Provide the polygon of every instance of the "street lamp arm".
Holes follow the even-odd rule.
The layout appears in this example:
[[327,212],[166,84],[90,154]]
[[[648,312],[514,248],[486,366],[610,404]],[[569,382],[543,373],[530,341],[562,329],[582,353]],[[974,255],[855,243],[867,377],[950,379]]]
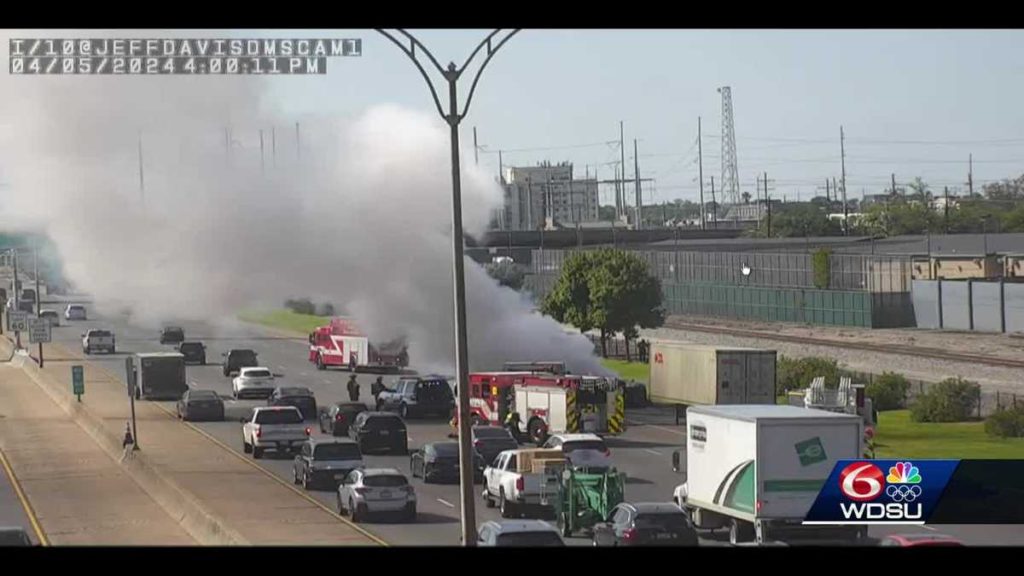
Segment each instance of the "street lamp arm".
[[498,44],[492,48],[491,43],[492,38],[502,30],[497,28],[483,41],[482,41],[467,59],[460,73],[466,68],[483,46],[487,44],[487,56],[481,65],[474,78],[473,82],[469,91],[466,103],[458,119],[460,120],[465,117],[468,112],[476,86],[484,70],[491,59],[506,42],[522,29],[514,29],[498,42]]
[[443,118],[448,118],[444,112],[433,84],[430,78],[423,67],[416,58],[415,49],[418,45],[423,53],[424,52],[438,70],[443,74],[444,72],[431,53],[417,40],[403,30],[398,31],[409,39],[412,47],[407,49],[399,40],[383,29],[376,29],[376,31],[383,35],[391,41],[397,46],[410,58],[417,68],[426,82],[429,88],[439,115]]

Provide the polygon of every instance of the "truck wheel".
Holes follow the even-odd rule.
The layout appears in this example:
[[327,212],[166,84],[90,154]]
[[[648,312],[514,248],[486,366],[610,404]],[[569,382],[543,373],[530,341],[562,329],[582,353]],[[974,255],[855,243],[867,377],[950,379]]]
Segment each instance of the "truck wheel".
[[[485,507],[492,509],[495,507],[495,503],[488,490],[485,484],[485,488],[482,493],[483,501],[484,499]],[[485,482],[486,485],[486,479]]]
[[754,528],[752,524],[738,519],[733,519],[730,526],[730,543],[734,545],[741,543],[748,542],[753,539],[753,534]]
[[528,431],[530,438],[536,445],[540,446],[546,441],[547,435],[543,421],[538,418],[534,418],[529,422]]
[[316,358],[316,366],[318,370],[325,370],[325,364],[324,366],[322,355],[318,354]]
[[259,447],[254,445],[252,448],[252,454],[254,459],[261,459],[263,455],[263,449]]
[[249,454],[252,452],[252,448],[251,444],[243,442],[243,451],[245,454]]
[[300,484],[300,479],[298,475],[298,471],[293,468],[293,484],[297,485]]
[[304,472],[302,476],[301,482],[304,489],[308,491],[310,489],[311,483],[308,472]]
[[115,354],[116,352],[116,347],[114,346],[113,345],[110,349],[110,354]]
[[352,522],[357,523],[363,519],[361,514],[359,513],[358,508],[354,503],[354,501],[350,498],[348,503],[348,507],[351,517]]
[[499,507],[500,513],[502,518],[511,518],[513,515],[513,505],[509,502],[506,499],[503,489],[499,493]]
[[84,354],[89,355],[91,354],[91,349],[88,347],[84,347],[83,350]]
[[558,515],[558,527],[560,532],[563,537],[567,538],[571,536],[572,534],[571,526],[568,517],[568,513],[563,512]]
[[399,413],[403,420],[409,419],[408,418],[409,413],[408,411],[408,407],[404,402],[400,407]]

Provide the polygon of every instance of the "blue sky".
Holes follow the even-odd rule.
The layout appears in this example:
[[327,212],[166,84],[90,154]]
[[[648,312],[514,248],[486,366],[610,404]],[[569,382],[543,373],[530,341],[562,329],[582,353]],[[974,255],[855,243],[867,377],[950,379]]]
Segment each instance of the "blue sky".
[[[767,170],[774,197],[809,199],[830,177],[840,178],[839,126],[845,126],[848,194],[880,192],[894,171],[899,184],[920,176],[940,193],[943,185],[966,187],[968,154],[974,153],[974,184],[1024,174],[1024,62],[1024,32],[1011,30],[523,30],[498,53],[485,71],[461,133],[470,152],[474,125],[488,151],[563,147],[504,154],[505,164],[531,164],[543,160],[572,161],[580,174],[595,164],[602,178],[612,178],[612,163],[617,157],[618,121],[625,121],[628,175],[632,175],[632,139],[639,139],[640,175],[657,179],[653,186],[645,186],[645,203],[697,196],[696,136],[698,115],[703,118],[704,179],[720,181],[720,132],[721,100],[716,87],[732,86],[741,188],[752,191],[756,176]],[[362,37],[363,58],[331,59],[327,76],[272,78],[272,98],[289,114],[324,113],[354,115],[377,103],[396,103],[434,113],[428,89],[410,61],[383,37],[369,30],[267,31],[268,36]],[[442,62],[462,62],[486,30],[412,30]],[[479,162],[498,171],[497,153],[482,153]]]

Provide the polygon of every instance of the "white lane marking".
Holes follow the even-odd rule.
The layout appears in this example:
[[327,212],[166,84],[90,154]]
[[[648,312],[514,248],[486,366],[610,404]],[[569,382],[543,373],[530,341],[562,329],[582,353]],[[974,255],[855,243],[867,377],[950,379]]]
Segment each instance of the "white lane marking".
[[280,370],[284,370],[285,368],[285,366],[281,365],[277,365],[277,366]]
[[190,387],[197,387],[198,385],[196,381],[193,380],[188,383]]
[[324,378],[323,381],[326,384],[332,384],[332,381],[328,379]]
[[937,531],[937,529],[933,527],[926,525],[922,525],[921,527],[928,530],[933,531]]
[[306,372],[299,372],[300,376],[304,377],[308,376],[308,373]]
[[660,456],[663,454],[662,453],[652,449],[644,449],[644,451],[654,455]]
[[445,500],[438,498],[437,501],[450,508],[455,508],[454,504],[450,503]]

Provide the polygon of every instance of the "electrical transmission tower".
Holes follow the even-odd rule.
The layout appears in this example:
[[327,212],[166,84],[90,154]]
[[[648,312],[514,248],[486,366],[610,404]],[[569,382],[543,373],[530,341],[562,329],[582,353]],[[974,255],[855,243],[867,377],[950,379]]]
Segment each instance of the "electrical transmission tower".
[[740,200],[739,183],[732,102],[730,86],[718,88],[718,92],[722,95],[721,144],[721,183],[722,197],[733,204],[739,204]]

